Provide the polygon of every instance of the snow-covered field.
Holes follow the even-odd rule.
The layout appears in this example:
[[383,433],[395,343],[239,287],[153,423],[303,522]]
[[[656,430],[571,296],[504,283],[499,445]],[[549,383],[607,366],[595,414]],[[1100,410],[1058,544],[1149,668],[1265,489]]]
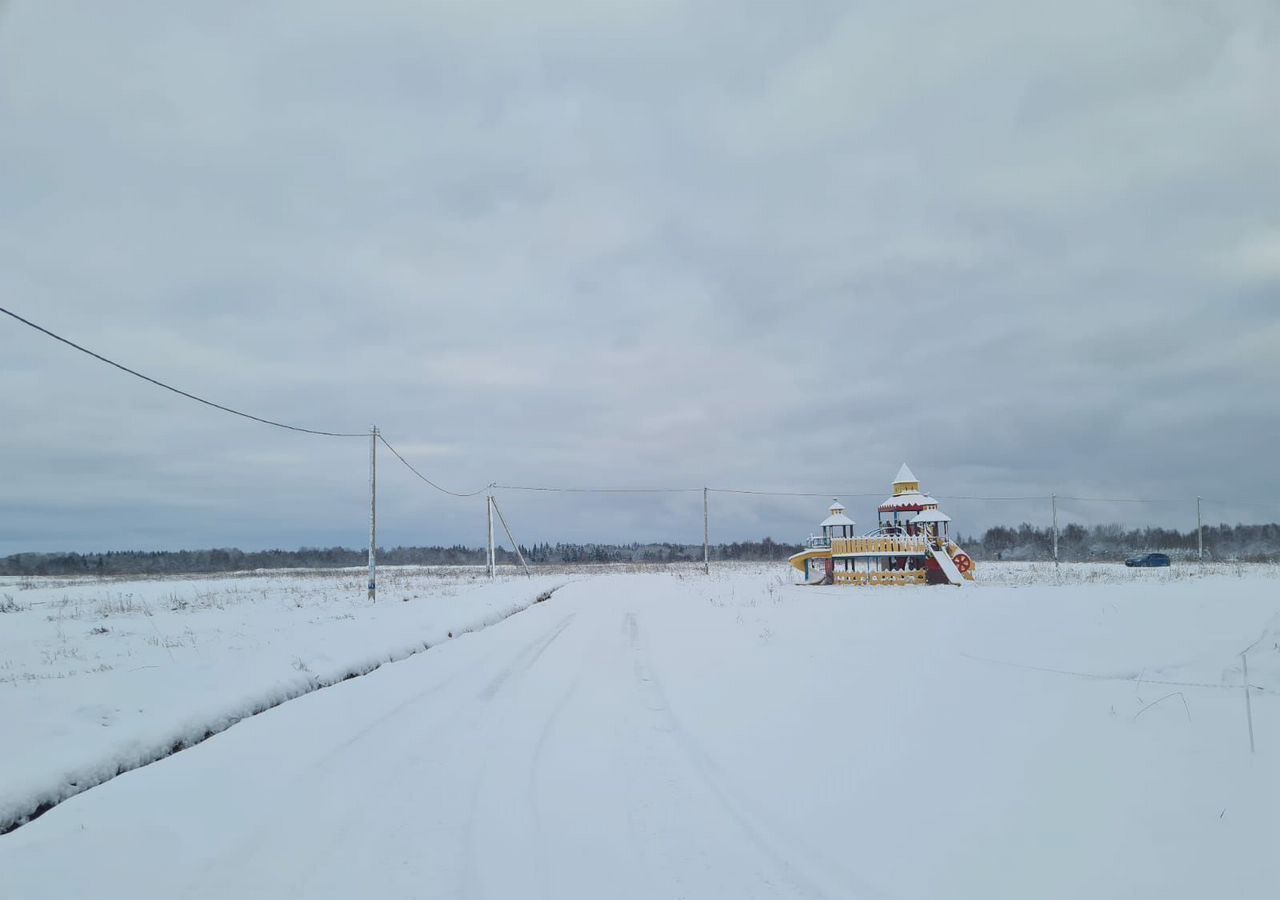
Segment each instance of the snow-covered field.
[[393,568],[380,571],[380,602],[367,602],[365,571],[255,572],[237,577],[195,577],[142,580],[41,578],[0,580],[0,648],[0,720],[9,736],[0,767],[0,832],[45,806],[219,731],[242,718],[348,676],[409,655],[460,632],[496,621],[567,580],[564,576],[529,578],[510,574],[490,585],[480,568]]
[[[177,728],[253,690],[269,692],[314,675],[436,641],[456,623],[492,621],[545,587],[565,584],[545,603],[361,677],[291,700],[186,750],[86,791],[0,839],[0,897],[615,897],[1132,898],[1272,897],[1280,878],[1280,573],[1268,566],[1129,571],[1117,566],[1008,565],[983,565],[978,586],[863,589],[792,586],[785,566],[717,567],[710,579],[687,571],[642,574],[601,571],[481,584],[473,575],[404,575],[403,590],[370,608],[351,586],[280,575],[221,581],[3,587],[24,610],[0,615],[4,645],[0,708],[9,738],[0,782],[5,797],[22,796],[39,757],[86,760],[87,734]],[[186,606],[166,599],[176,585],[251,600]],[[1255,752],[1250,752],[1241,651],[1247,651]],[[117,595],[147,602],[147,612],[96,608]]]

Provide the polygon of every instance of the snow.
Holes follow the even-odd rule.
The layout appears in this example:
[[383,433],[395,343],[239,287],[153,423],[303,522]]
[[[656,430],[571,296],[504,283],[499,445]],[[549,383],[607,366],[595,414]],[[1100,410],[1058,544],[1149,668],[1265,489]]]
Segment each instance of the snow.
[[[1280,880],[1280,700],[1280,576],[1273,567],[1174,567],[1168,570],[987,563],[972,590],[790,586],[784,566],[717,566],[710,578],[683,571],[580,576],[526,611],[358,678],[291,700],[191,748],[74,797],[0,840],[0,896],[126,898],[325,897],[828,897],[1076,900],[1080,898],[1271,896]],[[1248,752],[1240,653],[1247,648],[1257,754]],[[15,746],[34,739],[31,721],[9,714]],[[469,588],[440,602],[452,612],[474,595]],[[93,639],[76,633],[68,645],[87,649]],[[514,581],[492,589],[513,602]],[[195,669],[171,666],[175,680]]]
[[[368,603],[364,570],[262,574],[237,578],[196,578],[138,581],[75,579],[0,579],[0,598],[11,597],[18,611],[0,616],[0,722],[21,723],[21,739],[7,744],[0,780],[0,831],[38,809],[169,753],[175,744],[191,744],[255,712],[414,652],[522,608],[566,578],[507,577],[489,586],[478,569],[381,569],[379,603]],[[23,591],[22,584],[46,584]]]
[[929,509],[921,512],[911,519],[912,523],[950,522],[952,518],[936,509]]
[[937,506],[937,502],[934,498],[915,491],[911,491],[899,495],[888,497],[878,508],[883,511],[906,506]]
[[904,461],[892,483],[895,485],[906,483],[918,483],[918,480],[911,471]]

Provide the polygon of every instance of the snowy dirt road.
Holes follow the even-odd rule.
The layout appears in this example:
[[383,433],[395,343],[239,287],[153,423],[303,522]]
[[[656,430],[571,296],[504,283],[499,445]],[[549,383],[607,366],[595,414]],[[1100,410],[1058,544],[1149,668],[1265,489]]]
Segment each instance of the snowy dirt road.
[[[669,575],[610,575],[570,583],[552,598],[492,627],[254,717],[198,746],[84,793],[0,840],[0,896],[128,898],[327,897],[599,898],[924,897],[1020,898],[1261,896],[1277,882],[1276,751],[1280,741],[1274,596],[1245,581],[1173,586],[1153,597],[1131,588],[844,591],[793,587],[757,574],[708,581]],[[1261,629],[1267,637],[1250,666],[1261,756],[1247,753],[1233,653]],[[1145,686],[1136,674],[1185,687]]]

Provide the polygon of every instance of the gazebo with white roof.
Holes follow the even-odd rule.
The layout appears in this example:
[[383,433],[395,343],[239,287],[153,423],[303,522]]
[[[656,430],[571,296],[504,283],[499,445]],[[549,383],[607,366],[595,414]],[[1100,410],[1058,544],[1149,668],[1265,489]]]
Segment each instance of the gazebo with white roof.
[[910,524],[920,531],[937,539],[946,540],[951,517],[935,508],[921,512],[910,520]]
[[820,523],[822,535],[829,545],[832,538],[849,538],[854,536],[854,527],[856,523],[845,514],[845,508],[836,498],[829,508],[829,516]]

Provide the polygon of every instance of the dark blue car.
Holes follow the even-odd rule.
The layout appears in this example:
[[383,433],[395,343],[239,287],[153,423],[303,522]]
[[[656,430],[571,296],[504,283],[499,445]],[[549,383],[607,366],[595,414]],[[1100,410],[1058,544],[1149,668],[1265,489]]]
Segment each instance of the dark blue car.
[[1167,567],[1171,565],[1170,557],[1166,554],[1153,552],[1133,557],[1126,560],[1124,564],[1128,567]]

